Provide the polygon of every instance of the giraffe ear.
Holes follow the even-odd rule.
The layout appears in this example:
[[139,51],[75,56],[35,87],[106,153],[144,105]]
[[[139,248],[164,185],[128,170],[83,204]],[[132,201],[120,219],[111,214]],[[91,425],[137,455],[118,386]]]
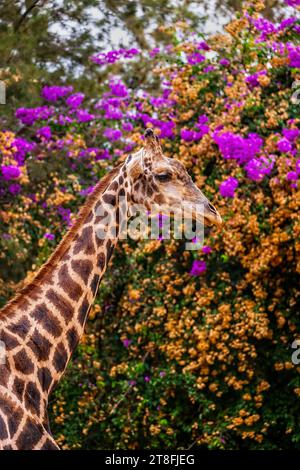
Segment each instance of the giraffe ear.
[[149,157],[153,160],[160,160],[163,156],[162,148],[160,144],[159,137],[154,133],[153,129],[149,128],[145,131],[144,137],[145,139],[144,149],[146,150],[147,156],[148,157]]

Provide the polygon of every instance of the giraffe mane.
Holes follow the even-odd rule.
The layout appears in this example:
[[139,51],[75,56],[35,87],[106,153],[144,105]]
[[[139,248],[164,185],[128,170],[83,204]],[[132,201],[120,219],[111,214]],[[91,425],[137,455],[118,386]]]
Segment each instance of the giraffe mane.
[[57,246],[55,250],[46,262],[41,266],[32,280],[17,292],[13,298],[0,310],[0,318],[6,314],[8,314],[11,308],[19,305],[22,301],[22,297],[37,287],[39,287],[41,282],[49,272],[53,266],[65,253],[70,244],[73,240],[79,228],[84,221],[88,214],[90,209],[93,205],[107,188],[109,184],[119,171],[124,162],[122,161],[117,165],[97,183],[92,193],[90,194],[79,212],[75,222],[62,239]]

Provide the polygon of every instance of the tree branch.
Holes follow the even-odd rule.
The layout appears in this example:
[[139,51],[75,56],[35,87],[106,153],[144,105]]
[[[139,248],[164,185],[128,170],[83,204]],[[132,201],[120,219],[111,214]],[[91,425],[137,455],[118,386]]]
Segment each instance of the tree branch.
[[30,5],[19,19],[15,24],[14,27],[14,31],[17,32],[19,28],[20,28],[22,24],[25,20],[29,13],[36,7],[40,0],[34,0],[32,4]]

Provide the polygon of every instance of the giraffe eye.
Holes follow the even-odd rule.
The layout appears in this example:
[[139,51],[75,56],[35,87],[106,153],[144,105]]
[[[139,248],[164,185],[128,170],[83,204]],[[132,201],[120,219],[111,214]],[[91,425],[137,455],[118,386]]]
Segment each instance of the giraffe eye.
[[172,176],[170,173],[162,173],[160,174],[156,174],[155,176],[158,181],[163,182],[167,182],[171,180]]

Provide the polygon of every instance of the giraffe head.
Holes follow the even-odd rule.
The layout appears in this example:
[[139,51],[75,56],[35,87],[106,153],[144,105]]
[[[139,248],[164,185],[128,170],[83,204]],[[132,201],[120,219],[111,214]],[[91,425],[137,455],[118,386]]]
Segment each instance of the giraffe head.
[[147,129],[145,133],[145,143],[143,148],[138,152],[132,156],[128,162],[128,168],[132,186],[132,197],[133,203],[140,204],[144,206],[152,212],[163,212],[167,209],[175,215],[179,213],[203,222],[219,226],[223,223],[221,217],[218,212],[192,180],[185,167],[182,163],[175,159],[164,156],[158,137],[154,133],[152,129]]

